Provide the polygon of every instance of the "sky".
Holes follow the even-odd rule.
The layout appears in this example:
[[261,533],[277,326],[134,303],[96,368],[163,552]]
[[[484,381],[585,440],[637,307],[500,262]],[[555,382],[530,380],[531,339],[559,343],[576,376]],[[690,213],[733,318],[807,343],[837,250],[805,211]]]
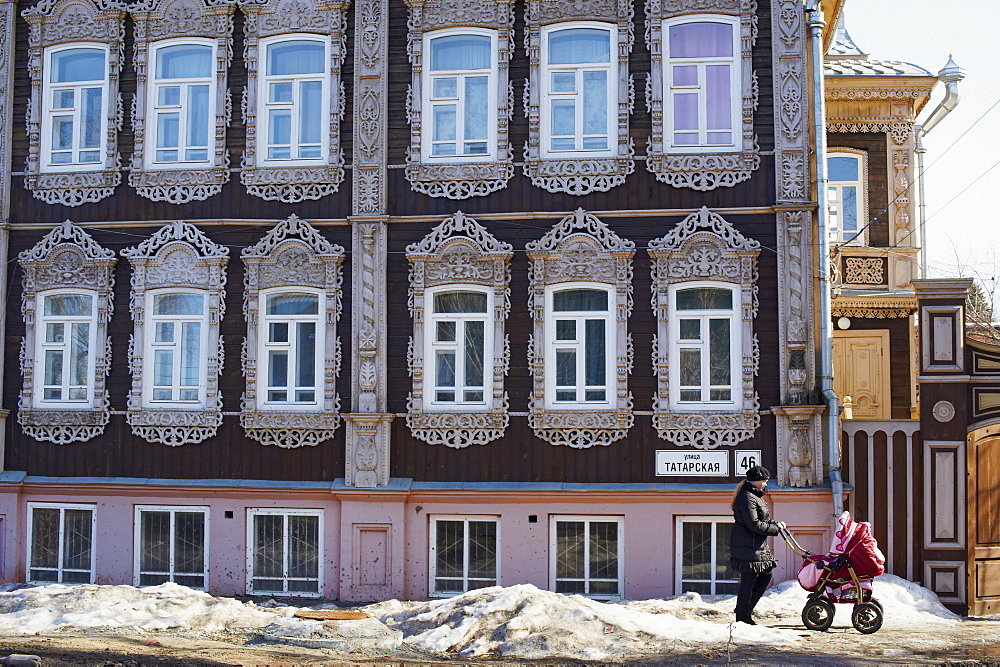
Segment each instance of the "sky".
[[[994,299],[994,304],[1000,307],[1000,210],[992,197],[1000,193],[1000,39],[995,28],[1000,24],[1000,0],[847,0],[845,7],[846,27],[857,45],[875,58],[911,62],[935,74],[945,66],[950,54],[967,75],[959,85],[960,105],[926,136],[924,163],[928,277],[974,277]],[[919,118],[926,118],[943,97],[944,85],[939,83]]]

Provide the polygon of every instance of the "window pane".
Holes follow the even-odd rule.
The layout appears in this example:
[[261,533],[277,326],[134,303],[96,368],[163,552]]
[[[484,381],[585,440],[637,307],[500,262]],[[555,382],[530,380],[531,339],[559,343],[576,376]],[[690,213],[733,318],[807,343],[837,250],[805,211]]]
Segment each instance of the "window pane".
[[442,351],[438,350],[436,354],[436,385],[439,387],[455,387],[456,383],[455,351]]
[[266,300],[266,315],[313,315],[318,314],[318,295],[306,293],[280,293],[282,294],[269,295]]
[[154,343],[170,343],[174,342],[174,322],[156,322],[154,329]]
[[465,81],[466,87],[464,129],[464,140],[469,141],[486,139],[488,132],[487,126],[488,112],[488,77],[468,77]]
[[270,145],[289,145],[291,142],[291,109],[270,109],[268,113],[269,134],[268,141]]
[[57,90],[53,91],[53,110],[60,110],[73,109],[74,106],[75,90],[71,89],[69,90]]
[[169,86],[158,86],[158,106],[179,106],[181,102],[181,90],[180,86],[173,85]]
[[[174,571],[178,573],[204,573],[204,560],[205,514],[201,512],[176,512],[174,516],[175,522],[174,545],[175,558]],[[197,587],[203,587],[203,582],[185,585],[193,585]],[[178,577],[178,583],[182,583]]]
[[846,186],[842,188],[843,206],[843,214],[841,224],[842,231],[855,232],[858,230],[858,211],[857,188],[853,186]]
[[186,45],[182,44],[156,49],[156,79],[188,79],[202,77],[208,77],[212,75],[212,57],[213,47],[204,45]]
[[610,63],[610,31],[593,28],[573,28],[551,32],[548,39],[549,53],[549,64],[606,63]]
[[60,149],[72,149],[73,126],[74,128],[72,116],[58,116],[53,118],[53,125],[52,148],[57,150]]
[[[30,567],[35,568],[58,568],[58,551],[60,527],[60,510],[56,508],[32,508],[32,529]],[[45,580],[56,580],[53,578]]]
[[46,350],[44,360],[44,385],[49,386],[62,386],[63,371],[63,350]]
[[[92,526],[92,511],[88,509],[66,509],[64,515],[64,533],[63,566],[65,568],[89,571],[91,558]],[[85,581],[89,580],[89,575],[81,580]]]
[[208,120],[209,106],[209,87],[205,85],[199,85],[189,87],[188,112],[188,126],[187,147],[203,147],[208,145],[208,130],[209,124]]
[[562,387],[571,387],[576,385],[576,351],[571,349],[560,349],[556,351],[556,385]]
[[590,72],[583,72],[584,94],[584,134],[607,134],[608,102],[607,72],[603,71]]
[[701,386],[701,351],[697,349],[682,349],[680,352],[680,385],[686,387],[696,387]]
[[606,384],[606,361],[607,357],[605,331],[605,320],[586,320],[585,325],[585,385],[590,386],[600,386]]
[[269,324],[268,331],[268,343],[289,343],[288,332],[289,323],[285,322],[273,322]]
[[554,99],[551,104],[551,119],[552,129],[551,131],[553,135],[576,135],[576,102],[571,99]]
[[290,82],[275,82],[270,84],[269,88],[270,94],[269,102],[273,103],[292,103],[293,99],[293,84]]
[[[253,570],[255,577],[284,577],[284,524],[282,515],[258,515],[254,515],[254,543]],[[277,590],[281,590],[280,581],[277,586]],[[276,590],[268,585],[267,590]]]
[[828,178],[832,181],[855,181],[859,180],[859,158],[847,156],[828,157]]
[[297,40],[277,43],[269,45],[267,49],[267,75],[288,75],[318,73],[323,73],[325,68],[325,45],[321,42],[309,40]]
[[178,113],[157,113],[157,148],[176,148],[179,144],[179,136],[180,118]]
[[484,321],[470,321],[465,323],[465,385],[472,387],[483,386],[484,370]]
[[103,92],[101,88],[91,88],[83,90],[83,134],[81,148],[96,148],[100,146],[103,129],[103,120],[101,116],[102,108],[102,98]]
[[732,310],[732,291],[728,289],[706,288],[691,288],[678,290],[676,294],[676,309],[681,310]]
[[451,70],[486,69],[491,68],[491,40],[488,36],[472,35],[453,35],[431,39],[431,48],[430,71]]
[[171,294],[162,294],[154,295],[153,300],[153,306],[152,310],[154,315],[192,315],[201,316],[203,313],[203,307],[204,299],[203,295],[182,293],[175,293]]
[[164,387],[168,387],[172,385],[173,357],[173,350],[154,350],[154,375],[153,382],[154,386]]
[[454,141],[456,138],[456,105],[437,105],[433,106],[434,130],[433,140],[440,141]]
[[698,130],[698,95],[693,93],[673,94],[673,126],[675,130]]
[[434,294],[434,312],[439,313],[487,313],[487,295],[482,292],[446,292]]
[[[705,522],[683,522],[682,549],[682,579],[710,580],[712,575],[711,550],[712,546],[711,542],[712,524]],[[682,587],[685,591],[690,590],[685,582]],[[720,531],[728,534],[728,530]]]
[[44,315],[81,316],[90,316],[92,312],[93,297],[89,295],[70,294],[68,295],[51,295],[45,297],[44,306]]
[[103,80],[105,76],[106,54],[104,50],[88,48],[75,48],[53,52],[51,61],[52,65],[49,82],[58,83],[92,81]]
[[89,355],[89,323],[74,323],[71,328],[72,336],[70,350],[69,385],[86,385],[88,381]]
[[180,382],[181,386],[192,387],[198,386],[201,365],[200,344],[201,322],[185,322],[182,326],[182,338],[181,347],[182,361]]
[[726,57],[733,57],[733,25],[725,23],[697,22],[691,22],[670,26],[669,31],[669,54],[671,58]]
[[297,328],[298,332],[298,365],[296,386],[301,387],[313,387],[316,383],[316,324],[311,321],[306,323],[298,323]]
[[673,86],[694,86],[698,85],[698,67],[690,65],[688,66],[676,66],[672,67],[673,77]]
[[458,79],[455,77],[434,77],[432,88],[433,89],[432,98],[437,99],[453,99],[458,97]]
[[574,289],[558,291],[553,293],[553,310],[557,312],[578,311],[608,311],[608,292],[604,290]]
[[141,537],[140,560],[140,570],[148,572],[170,572],[170,513],[165,511],[142,511],[140,517],[140,531]]
[[460,521],[440,521],[436,521],[435,561],[436,577],[463,578],[464,556],[463,542],[464,538],[464,523]]
[[438,321],[436,329],[437,334],[436,341],[439,342],[457,342],[457,323],[454,321]]
[[732,105],[730,79],[730,65],[708,65],[706,69],[706,88],[707,118],[708,128],[713,130],[732,129]]
[[65,323],[60,323],[50,322],[46,324],[46,330],[45,343],[63,343],[65,340]]
[[285,351],[269,351],[269,377],[268,386],[273,387],[287,387],[288,383],[288,375],[287,371],[288,359],[288,353]]
[[726,319],[710,319],[709,324],[709,384],[714,385],[727,385],[731,383],[730,321]]
[[556,320],[556,341],[576,341],[576,326],[577,322],[574,320]]
[[552,73],[551,78],[551,86],[552,92],[563,93],[576,93],[576,71],[557,71]]
[[[739,573],[731,567],[730,562],[731,547],[730,542],[731,532],[725,524],[719,523],[716,526],[716,556],[715,573],[716,579],[738,580],[740,577]],[[720,590],[717,585],[716,594],[730,593],[726,590]]]
[[299,142],[303,144],[320,144],[322,132],[323,83],[316,81],[308,81],[300,83],[300,113]]
[[[318,578],[319,566],[319,556],[318,552],[319,542],[319,516],[299,516],[293,515],[288,517],[289,527],[289,576],[300,578]],[[306,591],[315,590],[315,587],[307,587],[300,590]]]
[[679,322],[679,336],[681,340],[700,340],[701,336],[701,321],[697,319],[681,319]]
[[468,525],[469,529],[469,568],[468,577],[473,578],[481,578],[490,579],[483,585],[496,585],[496,565],[497,561],[496,542],[496,531],[497,523],[493,521],[470,521]]
[[558,521],[556,531],[556,578],[584,578],[586,571],[584,560],[585,556],[586,526],[584,522]]
[[[618,573],[618,522],[599,522],[595,521],[590,523],[589,577],[600,579],[617,579]],[[591,592],[598,593],[592,587]],[[617,593],[617,589],[611,592]]]

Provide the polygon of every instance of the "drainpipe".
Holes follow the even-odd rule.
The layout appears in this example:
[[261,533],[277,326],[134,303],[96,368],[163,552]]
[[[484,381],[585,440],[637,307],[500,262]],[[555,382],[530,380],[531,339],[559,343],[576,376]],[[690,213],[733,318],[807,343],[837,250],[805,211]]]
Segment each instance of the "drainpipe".
[[921,250],[920,269],[920,278],[927,278],[926,212],[924,190],[924,154],[926,150],[923,145],[923,137],[927,134],[958,105],[960,98],[958,90],[958,83],[964,79],[965,73],[953,60],[949,54],[949,60],[943,68],[938,72],[938,79],[945,84],[946,88],[945,96],[923,124],[915,126],[915,150],[917,158],[917,169],[919,210],[919,241]]
[[827,408],[825,433],[828,452],[829,472],[832,492],[833,514],[838,518],[843,510],[843,483],[840,472],[841,451],[840,442],[839,401],[833,389],[831,263],[828,231],[826,142],[822,31],[825,23],[821,7],[821,0],[810,0],[806,10],[812,63],[813,135],[813,151],[816,177],[815,186],[817,205],[817,240],[818,256],[820,343],[819,375],[820,387]]

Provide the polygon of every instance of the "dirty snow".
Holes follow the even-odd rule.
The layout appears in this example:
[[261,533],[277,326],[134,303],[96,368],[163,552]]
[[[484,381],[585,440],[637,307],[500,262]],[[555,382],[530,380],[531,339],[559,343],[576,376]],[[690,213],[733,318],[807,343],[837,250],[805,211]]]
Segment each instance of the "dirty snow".
[[[789,646],[802,642],[806,634],[798,617],[808,594],[792,580],[772,587],[757,606],[758,627],[731,623],[735,598],[731,596],[703,597],[693,593],[666,599],[605,604],[576,595],[562,595],[526,585],[480,589],[453,598],[424,602],[387,601],[360,608],[402,634],[405,642],[415,648],[436,653],[529,659],[556,658],[612,661],[626,656],[667,650],[682,651],[723,644]],[[322,625],[317,621],[292,617],[297,608],[283,605],[243,603],[168,583],[153,587],[79,585],[73,586],[53,585],[0,590],[0,633],[48,633],[71,628],[126,628],[146,631],[172,629],[212,632],[226,629],[259,632],[268,626],[289,637],[314,635]],[[957,624],[960,618],[945,609],[931,591],[898,577],[884,574],[875,581],[875,595],[885,607],[885,629],[910,629],[931,624]],[[850,626],[850,605],[836,605],[835,626]]]

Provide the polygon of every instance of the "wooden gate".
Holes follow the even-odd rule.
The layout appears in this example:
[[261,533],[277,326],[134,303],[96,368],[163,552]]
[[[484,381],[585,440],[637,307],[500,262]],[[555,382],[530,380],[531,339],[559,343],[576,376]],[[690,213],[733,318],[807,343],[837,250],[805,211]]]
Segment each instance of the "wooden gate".
[[968,437],[967,456],[968,483],[967,496],[968,517],[967,532],[969,541],[967,590],[970,615],[1000,614],[1000,424],[972,431]]

